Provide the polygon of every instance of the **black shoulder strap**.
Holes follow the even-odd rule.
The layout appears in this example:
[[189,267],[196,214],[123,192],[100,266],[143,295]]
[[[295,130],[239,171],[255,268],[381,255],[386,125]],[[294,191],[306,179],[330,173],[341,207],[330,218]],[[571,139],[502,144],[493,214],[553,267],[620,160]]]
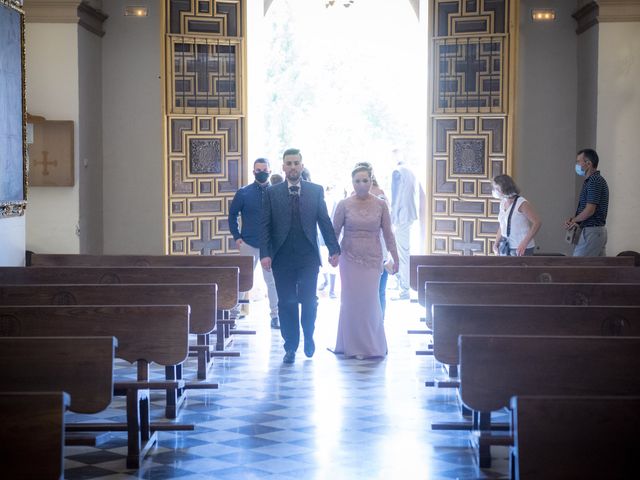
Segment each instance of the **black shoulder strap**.
[[511,222],[511,218],[518,199],[519,197],[520,196],[516,195],[512,204],[508,218],[507,229],[506,235],[508,238],[510,234]]

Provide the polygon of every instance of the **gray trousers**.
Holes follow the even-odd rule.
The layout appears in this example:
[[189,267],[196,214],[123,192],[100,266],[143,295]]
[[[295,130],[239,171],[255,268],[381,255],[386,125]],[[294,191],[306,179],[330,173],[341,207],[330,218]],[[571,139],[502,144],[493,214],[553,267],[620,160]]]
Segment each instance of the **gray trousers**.
[[400,293],[408,293],[410,286],[409,282],[410,242],[410,235],[412,222],[407,222],[395,225],[395,237],[398,251],[399,261],[399,269],[397,275]]
[[597,227],[584,227],[580,234],[579,240],[574,250],[573,256],[582,256],[586,257],[605,256],[605,248],[607,240],[607,231],[605,226],[599,226]]
[[[275,282],[272,271],[267,271],[260,267],[262,271],[264,280],[267,287],[267,291],[269,302],[271,319],[272,318],[278,317],[278,298],[276,290]],[[260,253],[259,248],[254,247],[244,242],[240,247],[240,255],[253,256],[253,264],[255,269],[260,259]],[[240,296],[241,299],[247,299],[247,292],[243,292]]]

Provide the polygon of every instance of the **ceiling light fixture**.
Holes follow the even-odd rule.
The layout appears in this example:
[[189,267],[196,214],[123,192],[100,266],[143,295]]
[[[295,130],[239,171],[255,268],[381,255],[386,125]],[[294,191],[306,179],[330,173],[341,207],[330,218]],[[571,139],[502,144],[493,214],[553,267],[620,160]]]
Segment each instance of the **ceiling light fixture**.
[[126,6],[125,9],[124,14],[125,16],[146,17],[148,16],[148,7],[144,6]]

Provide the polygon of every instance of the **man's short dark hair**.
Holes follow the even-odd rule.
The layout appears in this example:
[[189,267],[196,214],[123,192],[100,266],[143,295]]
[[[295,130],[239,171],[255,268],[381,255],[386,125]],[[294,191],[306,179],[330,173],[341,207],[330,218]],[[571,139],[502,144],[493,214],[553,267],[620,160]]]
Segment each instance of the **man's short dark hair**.
[[589,161],[590,161],[593,166],[593,167],[597,169],[599,163],[599,159],[598,155],[596,151],[592,149],[583,149],[579,151],[577,155],[583,154],[585,158]]
[[295,148],[289,148],[285,150],[283,154],[283,160],[288,155],[299,155],[302,160],[302,156],[299,149]]
[[268,168],[270,165],[270,163],[268,159],[264,158],[260,157],[262,158],[257,158],[254,162],[253,166],[255,170],[255,168],[256,164],[260,163],[262,164],[266,164]]

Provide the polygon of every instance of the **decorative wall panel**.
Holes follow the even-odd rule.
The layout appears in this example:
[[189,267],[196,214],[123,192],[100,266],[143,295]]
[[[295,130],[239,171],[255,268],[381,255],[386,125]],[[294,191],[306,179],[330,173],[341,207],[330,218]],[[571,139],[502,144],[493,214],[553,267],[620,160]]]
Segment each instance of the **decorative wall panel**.
[[510,76],[512,57],[510,19],[513,14],[513,0],[433,0],[432,52],[431,141],[432,149],[428,168],[431,173],[431,200],[428,205],[431,224],[429,250],[433,253],[470,255],[490,253],[498,226],[496,217],[499,205],[491,196],[492,187],[491,180],[496,175],[510,172],[510,157],[511,83],[514,79]]
[[166,74],[165,93],[166,163],[167,253],[210,255],[232,251],[236,247],[229,233],[227,218],[229,205],[236,191],[243,183],[246,145],[245,110],[244,101],[246,89],[243,68],[245,63],[244,32],[244,0],[165,0],[165,70]]

